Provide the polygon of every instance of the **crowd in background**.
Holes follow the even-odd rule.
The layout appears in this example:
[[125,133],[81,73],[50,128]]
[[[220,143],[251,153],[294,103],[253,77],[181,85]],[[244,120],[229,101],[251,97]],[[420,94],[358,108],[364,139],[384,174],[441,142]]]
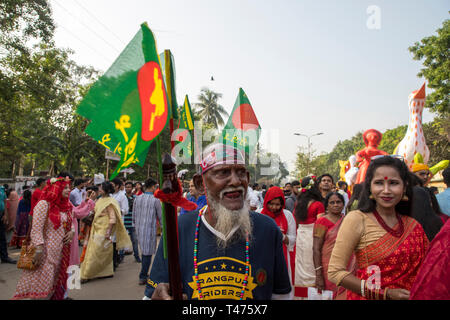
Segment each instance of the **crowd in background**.
[[[1,220],[0,237],[1,263],[18,263],[7,255],[7,246],[20,248],[27,236],[41,237],[42,254],[37,263],[48,264],[48,268],[38,274],[26,270],[19,283],[14,298],[55,298],[58,289],[56,285],[60,275],[53,259],[63,259],[65,244],[71,243],[66,268],[71,265],[80,265],[82,283],[98,278],[112,277],[126,255],[133,255],[136,262],[141,264],[141,270],[137,278],[140,285],[146,285],[153,255],[156,251],[157,238],[161,233],[161,202],[153,196],[159,184],[151,177],[143,183],[117,178],[107,182],[102,176],[92,178],[74,178],[68,173],[60,173],[58,181],[40,177],[32,187],[24,186],[21,195],[7,185],[0,187]],[[283,248],[293,289],[291,295],[292,299],[306,299],[311,296],[311,288],[315,288],[318,294],[336,299],[343,296],[342,275],[354,272],[356,255],[342,249],[342,243],[337,240],[339,229],[361,218],[352,213],[348,219],[343,219],[348,213],[364,209],[361,203],[365,204],[371,195],[363,194],[363,184],[354,185],[349,188],[347,182],[341,181],[335,182],[331,175],[325,174],[318,177],[310,176],[278,186],[253,184],[247,191],[247,199],[250,209],[273,218],[283,234]],[[443,174],[447,189],[439,194],[436,189],[428,188],[428,177],[408,173],[413,201],[410,205],[411,217],[420,224],[426,236],[425,242],[431,242],[438,233],[450,215],[449,178],[450,172],[447,168]],[[188,187],[184,188],[184,197],[197,204],[196,213],[208,203],[205,193],[198,190],[191,179]],[[58,216],[58,223],[62,221],[65,229],[59,232],[59,224],[54,224],[54,230],[49,226],[50,210],[53,202],[60,210],[64,204],[69,208],[65,217]],[[371,227],[376,234],[378,226],[370,219],[364,221],[366,229],[360,233],[371,236]],[[68,180],[71,190],[65,199],[63,179]],[[38,283],[46,281],[53,285],[44,289]],[[344,253],[336,256],[336,251],[332,254],[335,245]],[[56,198],[49,197],[49,190],[59,193]],[[39,202],[47,198],[49,209]],[[69,300],[68,289],[64,288],[64,298]],[[179,215],[187,214],[186,210],[179,208]],[[51,243],[56,240],[63,242],[60,246]],[[336,267],[342,263],[346,273]],[[43,291],[37,294],[33,284]],[[34,281],[29,280],[32,273]]]

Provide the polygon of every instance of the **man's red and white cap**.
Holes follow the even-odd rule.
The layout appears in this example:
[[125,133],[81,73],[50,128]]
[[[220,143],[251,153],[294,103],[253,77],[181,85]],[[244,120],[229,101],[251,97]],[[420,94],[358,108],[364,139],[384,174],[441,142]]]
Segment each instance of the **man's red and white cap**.
[[245,159],[244,155],[242,151],[232,146],[219,143],[214,144],[210,145],[204,150],[202,158],[200,164],[202,169],[202,173],[204,173],[208,170],[218,165],[225,164],[245,164]]

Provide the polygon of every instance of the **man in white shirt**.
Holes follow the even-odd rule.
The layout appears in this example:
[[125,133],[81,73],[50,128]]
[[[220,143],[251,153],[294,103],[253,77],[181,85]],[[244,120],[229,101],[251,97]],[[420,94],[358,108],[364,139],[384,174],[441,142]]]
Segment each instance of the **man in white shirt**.
[[[121,191],[121,187],[123,186],[123,181],[119,178],[117,177],[110,182],[114,185],[115,193],[111,195],[114,199],[116,199],[119,204],[121,212],[122,221],[124,221],[124,216],[128,213],[129,209],[128,199],[127,198],[125,194]],[[117,252],[117,250],[115,250],[115,235],[113,236],[114,254],[114,264],[116,268],[123,260],[124,256],[124,251]]]
[[129,208],[128,201],[124,192],[120,191],[123,185],[123,181],[119,178],[116,178],[111,181],[115,189],[115,193],[111,195],[112,197],[118,201],[120,208],[122,217],[123,219],[124,215],[128,213]]
[[253,192],[256,196],[258,199],[258,205],[257,209],[262,209],[264,201],[264,199],[262,195],[262,191],[261,188],[258,183],[255,183],[252,188],[253,188]]
[[249,185],[247,188],[247,200],[250,206],[250,210],[252,211],[256,211],[259,206],[259,201],[257,196],[254,192],[252,188]]
[[120,188],[120,192],[124,194],[125,196],[126,194],[125,186],[126,180],[125,178],[120,178],[122,182],[122,184]]
[[85,183],[84,179],[80,178],[74,180],[74,186],[75,187],[70,193],[69,200],[75,207],[79,206],[82,203],[83,199],[83,194],[84,194],[83,190]]

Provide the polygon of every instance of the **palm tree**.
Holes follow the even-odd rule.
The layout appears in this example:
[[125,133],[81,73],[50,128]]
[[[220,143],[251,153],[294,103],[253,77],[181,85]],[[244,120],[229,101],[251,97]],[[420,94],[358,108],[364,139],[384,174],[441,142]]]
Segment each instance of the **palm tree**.
[[198,97],[199,102],[194,104],[198,108],[196,112],[200,117],[202,119],[203,123],[207,123],[213,125],[213,127],[218,128],[219,124],[222,127],[225,123],[222,116],[228,116],[228,114],[222,105],[218,104],[218,99],[222,97],[222,93],[217,93],[213,91],[206,87],[203,87]]

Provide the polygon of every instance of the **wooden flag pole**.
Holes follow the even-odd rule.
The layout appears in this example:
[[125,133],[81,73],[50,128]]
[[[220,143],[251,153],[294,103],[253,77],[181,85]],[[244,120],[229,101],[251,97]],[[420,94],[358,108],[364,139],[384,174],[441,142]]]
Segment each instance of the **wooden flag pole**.
[[[167,259],[167,237],[166,226],[167,224],[165,211],[165,204],[166,203],[162,202],[162,235],[164,259]],[[161,152],[160,141],[160,137],[159,135],[156,139],[156,147],[157,151],[158,165],[159,186],[161,189],[161,187],[163,183],[163,170]]]
[[192,164],[194,168],[194,172],[196,172],[195,167],[195,147],[194,142],[195,144],[194,137],[194,130],[190,130],[189,133],[190,133],[191,143],[191,164]]
[[171,72],[171,55],[169,50],[165,50],[164,52],[165,68],[164,73],[165,71],[166,79],[166,85],[168,100],[170,106],[169,107],[171,111],[170,114],[169,124],[171,145],[172,151],[175,145],[175,141],[172,141],[172,136],[174,129],[173,112],[172,87],[173,85],[172,80],[173,80],[170,70]]
[[[168,202],[164,202],[166,213],[165,217],[166,221],[167,246],[168,256],[168,261],[169,281],[171,294],[175,300],[182,300],[182,291],[181,274],[179,260],[179,246],[178,235],[177,212],[176,207]],[[179,191],[179,183],[177,177],[176,164],[174,163],[170,154],[165,153],[162,161],[163,175],[163,182],[159,189],[165,194],[171,194]]]
[[109,159],[107,159],[106,168],[106,180],[110,179],[109,178]]
[[[168,260],[169,281],[171,294],[175,300],[182,300],[181,274],[179,262],[178,228],[177,221],[177,215],[176,208],[171,204],[167,202],[162,202],[163,228],[163,243],[164,259]],[[156,144],[158,161],[159,179],[159,188],[164,193],[170,193],[174,192],[174,184],[178,183],[176,169],[176,164],[172,162],[172,157],[166,153],[163,160],[161,155],[160,136],[156,137]]]

